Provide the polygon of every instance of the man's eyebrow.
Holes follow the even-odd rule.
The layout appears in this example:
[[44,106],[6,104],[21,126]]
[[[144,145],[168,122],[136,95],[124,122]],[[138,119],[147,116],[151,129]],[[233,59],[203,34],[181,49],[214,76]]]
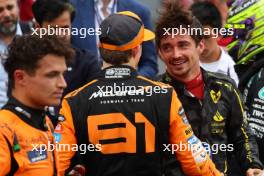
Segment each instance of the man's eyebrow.
[[179,44],[189,44],[191,42],[184,40],[180,41],[176,42]]

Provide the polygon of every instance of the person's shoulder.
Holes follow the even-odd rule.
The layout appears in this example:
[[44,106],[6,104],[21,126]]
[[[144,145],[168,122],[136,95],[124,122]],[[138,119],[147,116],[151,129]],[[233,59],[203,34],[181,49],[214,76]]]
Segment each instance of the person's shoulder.
[[227,51],[222,48],[221,49],[221,60],[224,62],[226,62],[232,65],[235,65],[235,63],[233,59],[228,53]]
[[146,77],[142,76],[138,75],[140,76],[137,76],[137,78],[145,81],[152,85],[158,86],[166,88],[171,88],[173,87],[168,84],[161,82],[161,78],[160,80],[158,77],[154,79],[150,79]]
[[9,110],[5,109],[1,109],[0,112],[0,133],[4,135],[5,137],[11,141],[12,141],[14,132],[16,128],[17,127],[21,124],[18,117],[13,113]]
[[5,110],[5,105],[0,111],[0,121],[1,125],[3,123],[11,123],[15,121],[17,116],[12,112],[10,110],[6,109]]
[[229,87],[236,87],[236,84],[234,80],[228,76],[224,74],[215,72],[203,71],[203,74],[206,75],[206,79],[209,80],[211,81],[209,82],[212,82],[222,85]]
[[76,96],[81,94],[87,90],[91,90],[89,91],[92,92],[94,90],[90,88],[90,87],[99,80],[95,79],[89,82],[83,86],[67,94],[64,98],[64,99],[68,99],[76,97]]
[[75,56],[77,60],[88,60],[95,59],[93,60],[97,59],[96,55],[94,54],[90,51],[86,49],[84,49],[74,48],[75,52]]
[[[91,51],[83,49],[79,49],[75,48],[75,58],[74,63],[77,65],[78,69],[81,69],[84,75],[87,76],[87,74],[96,73],[100,71],[100,65],[98,57],[91,52]],[[91,80],[90,78],[89,80]]]
[[260,81],[264,80],[264,67],[260,68],[258,72],[254,75],[251,77],[256,77],[255,81],[256,79],[256,81]]

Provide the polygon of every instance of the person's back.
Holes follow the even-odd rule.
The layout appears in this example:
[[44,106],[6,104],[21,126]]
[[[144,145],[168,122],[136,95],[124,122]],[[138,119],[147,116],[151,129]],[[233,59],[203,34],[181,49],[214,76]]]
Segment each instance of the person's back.
[[[136,71],[126,66],[120,67],[112,67],[105,69],[97,80],[93,81],[80,90],[74,92],[66,97],[68,103],[72,114],[74,129],[78,144],[86,144],[90,143],[97,144],[101,143],[100,152],[88,152],[84,155],[79,155],[88,170],[89,175],[134,175],[161,175],[161,163],[163,144],[168,144],[169,138],[168,128],[170,124],[170,107],[172,95],[172,89],[164,88],[157,83],[152,82],[143,77],[137,75]],[[67,114],[68,110],[62,113]],[[159,105],[161,101],[163,106]]]
[[[79,146],[86,145],[83,149],[79,148],[76,152],[65,153],[61,152],[60,158],[66,158],[73,156],[71,165],[83,164],[88,171],[86,175],[144,175],[161,176],[163,172],[164,168],[162,160],[172,155],[179,160],[185,173],[190,175],[193,174],[199,165],[206,165],[206,167],[211,167],[205,153],[201,146],[201,142],[194,136],[191,128],[184,114],[184,112],[173,88],[161,83],[151,81],[142,76],[138,76],[136,71],[128,66],[114,66],[104,69],[100,77],[80,89],[68,94],[63,102],[61,113],[68,117],[66,121],[60,122],[58,129],[64,129],[57,131],[57,137],[61,131],[68,138],[63,138],[59,141],[61,145],[68,144],[72,146],[76,144]],[[65,170],[70,167],[69,163],[61,159],[59,170],[60,175]],[[71,131],[75,133],[76,139],[72,136]],[[193,144],[193,148],[187,148]],[[216,174],[213,170],[210,174]],[[189,142],[193,139],[193,143]]]

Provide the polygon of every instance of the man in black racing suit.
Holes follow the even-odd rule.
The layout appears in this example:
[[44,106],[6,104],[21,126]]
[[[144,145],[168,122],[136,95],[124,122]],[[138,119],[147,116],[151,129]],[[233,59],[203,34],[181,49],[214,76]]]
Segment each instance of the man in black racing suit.
[[253,176],[255,174],[260,173],[263,167],[258,157],[258,148],[255,139],[249,129],[244,110],[244,106],[240,97],[239,92],[234,82],[223,74],[206,72],[200,68],[199,57],[204,49],[204,45],[202,41],[203,37],[203,33],[194,35],[175,33],[176,29],[185,28],[186,30],[191,28],[202,29],[202,27],[198,20],[188,12],[183,10],[176,4],[171,3],[166,6],[157,24],[156,31],[156,41],[159,54],[167,67],[167,72],[160,76],[159,81],[172,85],[175,89],[182,104],[195,135],[202,141],[210,154],[217,168],[226,175],[235,176],[230,172],[229,157],[232,150],[239,162],[239,166],[243,169],[243,175]]

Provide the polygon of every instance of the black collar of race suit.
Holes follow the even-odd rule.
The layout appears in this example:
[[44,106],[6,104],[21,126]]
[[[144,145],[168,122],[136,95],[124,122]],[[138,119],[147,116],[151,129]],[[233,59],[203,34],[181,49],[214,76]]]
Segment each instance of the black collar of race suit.
[[15,98],[12,96],[11,96],[8,101],[7,104],[1,109],[5,109],[9,110],[15,114],[22,120],[26,123],[33,127],[47,132],[48,128],[46,124],[46,118],[45,120],[46,115],[45,110],[36,109],[26,106],[20,102]]
[[110,79],[117,80],[124,79],[128,79],[132,77],[136,77],[138,75],[136,70],[133,68],[129,66],[125,65],[120,65],[116,66],[111,66],[104,69],[102,71],[100,75],[100,78],[109,80]]
[[[187,93],[185,87],[184,83],[175,79],[167,72],[165,72],[162,76],[161,80],[162,82],[170,85],[178,92],[184,93],[190,94],[188,93]],[[203,79],[205,87],[206,85],[206,84],[208,81],[208,76],[207,72],[203,69],[201,67],[201,72]]]

